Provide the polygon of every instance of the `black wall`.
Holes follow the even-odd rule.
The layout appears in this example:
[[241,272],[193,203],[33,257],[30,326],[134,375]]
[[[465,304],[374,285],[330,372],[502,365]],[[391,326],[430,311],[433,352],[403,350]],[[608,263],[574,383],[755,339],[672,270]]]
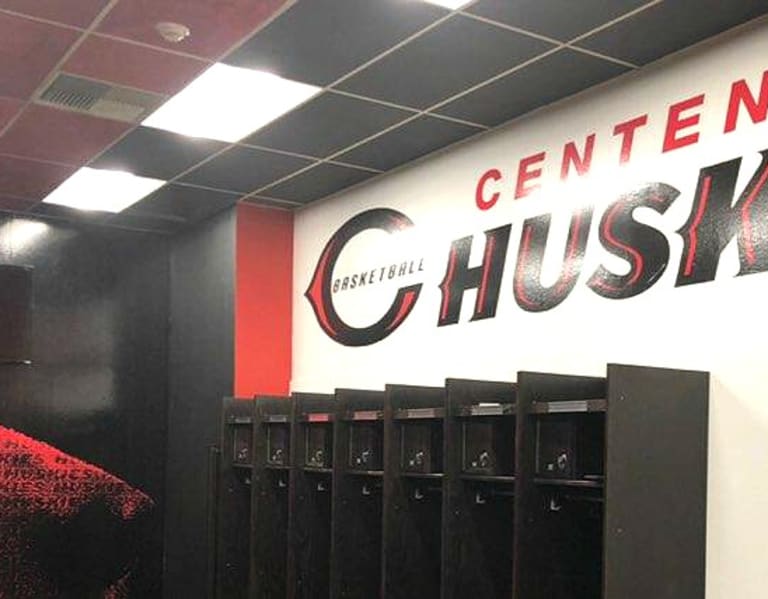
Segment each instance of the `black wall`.
[[232,395],[234,371],[235,210],[230,210],[204,223],[195,229],[174,239],[171,254],[171,272],[170,389],[166,517],[165,598],[201,599],[206,597],[209,582],[207,513],[209,496],[208,475],[208,447],[217,443],[221,397]]
[[165,461],[168,384],[169,240],[160,236],[114,230],[40,222],[0,215],[0,263],[33,266],[33,305],[31,313],[30,350],[33,367],[0,367],[0,424],[15,429],[105,469],[149,495],[156,503],[132,596],[148,599],[161,597]]

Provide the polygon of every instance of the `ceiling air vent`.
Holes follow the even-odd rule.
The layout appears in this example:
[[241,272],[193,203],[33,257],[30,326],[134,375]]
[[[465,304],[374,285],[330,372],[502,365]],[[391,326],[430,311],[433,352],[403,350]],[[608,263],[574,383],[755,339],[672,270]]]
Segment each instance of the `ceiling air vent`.
[[67,74],[60,73],[46,89],[37,97],[37,102],[97,117],[135,123],[140,122],[164,102],[166,98],[159,95],[95,81]]

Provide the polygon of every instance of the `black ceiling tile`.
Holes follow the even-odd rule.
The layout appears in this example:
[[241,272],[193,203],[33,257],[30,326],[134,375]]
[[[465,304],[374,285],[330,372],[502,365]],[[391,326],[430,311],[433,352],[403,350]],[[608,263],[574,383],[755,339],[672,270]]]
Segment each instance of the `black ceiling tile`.
[[168,184],[125,210],[123,214],[137,216],[152,217],[184,223],[193,223],[208,217],[237,203],[241,195],[221,192],[184,185]]
[[378,173],[349,168],[333,164],[324,163],[263,191],[260,195],[301,203],[307,203],[316,200],[373,177]]
[[369,167],[385,171],[475,134],[483,130],[471,126],[427,116],[423,116],[347,152],[338,157],[340,161]]
[[290,79],[325,86],[447,14],[448,10],[420,1],[404,0],[309,0],[298,2],[222,61],[232,65],[269,71]]
[[594,29],[599,26],[615,19],[647,3],[648,0],[492,0],[479,0],[466,9],[470,13],[562,41],[567,41]]
[[113,213],[93,210],[82,210],[56,204],[41,202],[27,211],[32,214],[74,222],[96,224],[100,224],[112,217]]
[[660,3],[593,35],[578,43],[582,47],[638,64],[645,64],[764,14],[768,13],[768,2],[761,0],[675,0]]
[[130,214],[125,212],[116,215],[105,223],[105,225],[134,230],[168,234],[180,231],[186,225],[183,221],[158,218],[145,215]]
[[226,146],[223,142],[189,137],[157,129],[140,126],[126,136],[90,165],[95,168],[127,170],[133,174],[165,180],[173,178]]
[[440,108],[439,113],[488,125],[495,126],[539,107],[543,106],[626,72],[627,67],[576,51],[561,50],[458,99]]
[[244,143],[315,156],[323,158],[360,140],[368,137],[412,115],[410,112],[334,93],[325,93],[298,109],[293,111],[246,139]]
[[553,46],[546,42],[462,16],[454,17],[378,61],[339,85],[340,89],[406,106],[426,108],[529,59]]
[[303,204],[259,196],[244,198],[243,202],[245,203],[281,209],[289,211],[292,211],[301,206]]
[[183,177],[182,181],[195,185],[242,193],[249,193],[311,164],[311,160],[256,149],[241,147],[233,147]]

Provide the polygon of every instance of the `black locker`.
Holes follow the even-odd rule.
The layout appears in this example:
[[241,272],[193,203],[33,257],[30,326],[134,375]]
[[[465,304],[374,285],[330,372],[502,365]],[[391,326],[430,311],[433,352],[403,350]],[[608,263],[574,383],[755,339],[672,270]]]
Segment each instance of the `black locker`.
[[330,564],[332,501],[333,436],[335,401],[332,395],[293,393],[294,406],[291,432],[292,444],[292,468],[291,472],[288,555],[287,572],[287,598],[292,599],[328,599],[330,584]]
[[225,398],[222,403],[222,412],[220,428],[220,440],[217,459],[211,463],[217,465],[213,470],[212,486],[211,491],[216,500],[211,502],[212,510],[209,526],[215,533],[213,554],[215,562],[212,567],[214,572],[214,596],[218,599],[246,599],[248,595],[250,541],[249,527],[251,507],[251,493],[253,418],[254,401],[250,399]]
[[255,401],[253,429],[253,473],[252,492],[250,594],[251,599],[283,599],[286,595],[289,511],[291,443],[290,430],[293,402],[290,398],[258,396]]
[[445,389],[400,385],[386,385],[385,428],[384,524],[383,543],[383,596],[393,599],[408,599],[415,596],[424,599],[439,599],[441,595],[441,562],[443,530],[442,526],[444,419]]
[[381,589],[382,524],[383,512],[383,418],[384,392],[343,389],[336,392],[336,405],[333,452],[334,466],[333,470],[332,529],[330,595],[331,599],[369,599],[379,597]]

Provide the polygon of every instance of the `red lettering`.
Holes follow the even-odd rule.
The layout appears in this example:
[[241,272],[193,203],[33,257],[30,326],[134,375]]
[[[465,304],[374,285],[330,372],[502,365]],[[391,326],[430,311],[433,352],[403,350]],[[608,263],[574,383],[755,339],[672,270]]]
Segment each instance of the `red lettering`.
[[622,144],[620,158],[620,164],[624,164],[630,161],[634,138],[636,129],[646,125],[648,120],[648,115],[646,114],[616,125],[613,134],[615,136],[622,135]]
[[669,110],[663,148],[663,152],[667,152],[681,148],[698,142],[700,134],[696,131],[678,138],[678,134],[683,131],[699,124],[700,118],[700,114],[694,114],[687,116],[683,116],[683,113],[703,104],[706,95],[702,94],[677,103],[671,106]]
[[768,71],[764,71],[759,99],[756,101],[744,79],[733,83],[730,96],[724,132],[727,133],[736,129],[740,106],[743,104],[754,124],[765,121],[768,116]]
[[485,200],[485,195],[484,193],[486,184],[491,180],[498,182],[502,179],[502,173],[497,169],[490,169],[483,174],[478,182],[476,189],[476,205],[481,210],[487,210],[493,207],[497,202],[500,196],[500,192],[494,192],[489,200]]
[[526,185],[541,176],[542,172],[542,168],[531,168],[539,163],[543,162],[546,156],[546,152],[541,152],[527,157],[521,160],[519,164],[518,175],[515,197],[517,199],[524,197],[528,195],[540,187],[540,184]]
[[585,144],[583,157],[579,152],[574,141],[569,142],[565,145],[561,169],[561,179],[565,180],[568,176],[572,165],[575,169],[580,177],[590,171],[594,148],[595,138],[595,133],[588,135]]

